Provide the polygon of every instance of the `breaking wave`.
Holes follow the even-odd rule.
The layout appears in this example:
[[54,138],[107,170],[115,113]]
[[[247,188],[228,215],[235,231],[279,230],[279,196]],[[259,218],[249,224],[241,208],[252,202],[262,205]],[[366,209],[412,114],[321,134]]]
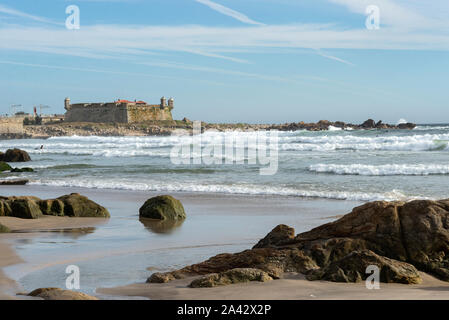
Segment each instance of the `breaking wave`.
[[415,196],[409,196],[398,190],[393,190],[389,192],[377,193],[346,191],[327,191],[298,189],[289,187],[256,185],[252,184],[235,184],[231,185],[221,184],[208,184],[182,183],[144,182],[104,180],[79,180],[75,179],[71,180],[49,180],[43,179],[30,182],[30,185],[41,185],[57,187],[75,187],[97,189],[110,189],[138,191],[188,192],[215,193],[233,194],[287,196],[292,196],[308,198],[317,198],[341,200],[366,201],[384,200],[387,201],[400,200],[423,199],[423,197]]
[[320,173],[331,173],[341,175],[352,175],[375,176],[409,175],[415,176],[436,175],[445,175],[449,174],[449,165],[433,164],[397,164],[375,165],[353,164],[346,165],[332,164],[316,164],[309,167],[309,171]]

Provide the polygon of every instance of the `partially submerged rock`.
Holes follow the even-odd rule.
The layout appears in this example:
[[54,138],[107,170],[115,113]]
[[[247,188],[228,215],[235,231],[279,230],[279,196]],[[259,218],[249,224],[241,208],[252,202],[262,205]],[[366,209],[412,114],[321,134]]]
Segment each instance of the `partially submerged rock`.
[[226,271],[226,272],[210,274],[202,277],[191,282],[189,286],[192,288],[203,288],[221,286],[239,283],[244,283],[253,281],[266,282],[274,279],[267,274],[267,273],[261,270],[252,268],[237,268]]
[[30,180],[24,179],[17,180],[15,179],[13,180],[0,180],[0,185],[26,185],[29,181]]
[[31,161],[31,159],[29,155],[26,151],[15,148],[13,149],[9,149],[4,153],[0,153],[0,161],[9,162],[24,162]]
[[23,167],[25,168],[15,168],[10,171],[14,173],[30,172],[34,172],[34,169],[27,167]]
[[7,227],[1,224],[0,225],[0,233],[9,233],[10,231],[11,230]]
[[11,171],[12,169],[12,167],[8,164],[6,162],[0,161],[0,172],[7,171]]
[[168,195],[163,195],[154,197],[146,201],[139,211],[140,218],[146,218],[158,220],[182,220],[186,218],[186,215],[182,203],[178,200]]
[[429,273],[444,281],[449,281],[449,200],[432,201],[428,200],[418,200],[409,202],[387,202],[381,201],[373,202],[354,208],[352,212],[333,222],[321,226],[293,237],[293,229],[281,224],[274,229],[252,249],[233,254],[220,254],[206,261],[171,272],[153,274],[147,282],[165,282],[190,276],[222,273],[235,268],[256,268],[264,271],[273,278],[280,278],[284,272],[299,272],[307,275],[310,280],[320,279],[341,282],[356,282],[367,278],[366,267],[373,264],[379,268],[381,282],[416,283],[422,281],[417,270]]
[[42,200],[36,197],[0,197],[0,216],[8,216],[29,219],[36,219],[44,215],[76,217],[94,217],[109,218],[110,215],[107,209],[83,196],[77,193],[73,193],[56,199]]
[[28,296],[41,298],[45,300],[100,300],[97,298],[80,292],[65,290],[58,288],[40,288],[35,290],[28,294]]

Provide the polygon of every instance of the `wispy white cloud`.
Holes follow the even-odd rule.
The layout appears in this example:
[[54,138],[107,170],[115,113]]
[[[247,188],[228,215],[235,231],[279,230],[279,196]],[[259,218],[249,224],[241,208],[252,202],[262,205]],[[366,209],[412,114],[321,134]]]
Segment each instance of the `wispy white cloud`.
[[337,57],[332,55],[328,54],[325,53],[320,50],[316,50],[316,53],[321,56],[325,58],[329,59],[345,64],[352,66],[356,66],[354,64],[348,61]]
[[34,15],[29,14],[12,8],[7,7],[3,5],[0,5],[0,13],[27,19],[39,22],[56,25],[63,25],[63,23],[59,23],[46,18]]
[[212,9],[220,13],[233,18],[244,23],[254,25],[265,25],[262,23],[258,22],[239,12],[229,8],[217,3],[213,2],[209,0],[194,0],[197,2],[207,6]]

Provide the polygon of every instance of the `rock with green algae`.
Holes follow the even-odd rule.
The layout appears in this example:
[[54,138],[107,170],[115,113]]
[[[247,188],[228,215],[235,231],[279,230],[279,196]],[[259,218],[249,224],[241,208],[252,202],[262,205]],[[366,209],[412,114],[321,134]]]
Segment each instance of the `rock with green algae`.
[[0,162],[0,172],[7,171],[11,171],[12,169],[12,168],[8,163],[1,161]]
[[181,202],[171,196],[167,195],[160,195],[152,198],[146,201],[139,211],[140,218],[145,218],[159,220],[182,220],[186,218],[185,210]]
[[0,233],[9,233],[10,231],[10,229],[5,226],[1,224],[0,225]]
[[107,209],[84,196],[76,193],[63,196],[56,199],[42,200],[36,197],[0,197],[0,216],[8,216],[27,219],[36,219],[45,215],[76,217],[90,217],[109,218],[110,215]]

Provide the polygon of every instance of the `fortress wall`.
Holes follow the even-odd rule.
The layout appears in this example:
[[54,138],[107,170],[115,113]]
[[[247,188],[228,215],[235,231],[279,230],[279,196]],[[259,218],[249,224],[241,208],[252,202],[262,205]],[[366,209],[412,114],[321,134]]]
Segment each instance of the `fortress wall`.
[[65,117],[65,121],[70,122],[85,122],[108,123],[112,122],[127,123],[127,113],[126,106],[117,106],[114,104],[91,104],[87,105],[72,105],[70,109],[66,113]]
[[22,117],[14,118],[1,118],[0,116],[0,134],[7,134],[11,133],[16,134],[22,134],[23,132],[23,119]]
[[128,123],[135,123],[154,120],[173,120],[171,112],[168,106],[162,109],[157,105],[155,106],[128,106],[128,112],[127,116],[128,120]]

